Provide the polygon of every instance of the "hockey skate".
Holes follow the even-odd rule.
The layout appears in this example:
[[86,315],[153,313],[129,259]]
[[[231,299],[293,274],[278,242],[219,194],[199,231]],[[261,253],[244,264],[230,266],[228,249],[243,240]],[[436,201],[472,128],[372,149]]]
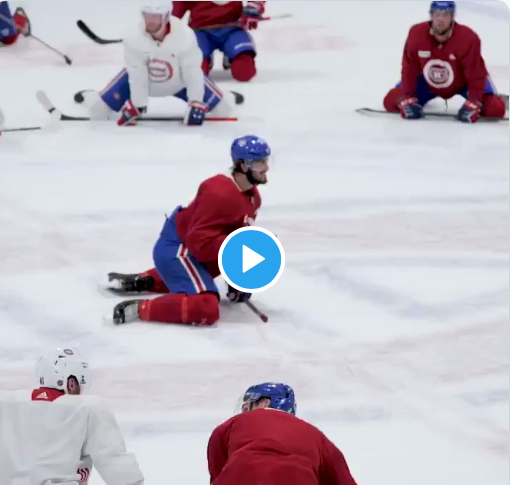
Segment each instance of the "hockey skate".
[[115,306],[113,312],[113,323],[116,325],[138,321],[140,321],[138,310],[138,304],[144,300],[137,299],[139,300],[127,300],[120,303]]
[[150,276],[141,276],[137,274],[124,274],[112,272],[108,274],[108,289],[113,292],[121,294],[126,293],[151,291],[154,287],[154,279]]

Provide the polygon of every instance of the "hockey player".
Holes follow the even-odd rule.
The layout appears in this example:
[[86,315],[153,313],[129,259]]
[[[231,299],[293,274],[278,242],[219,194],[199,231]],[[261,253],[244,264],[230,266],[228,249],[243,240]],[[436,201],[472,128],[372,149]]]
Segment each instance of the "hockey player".
[[417,119],[423,117],[423,105],[438,96],[447,99],[459,94],[466,99],[457,116],[460,121],[470,123],[476,122],[480,116],[503,117],[506,109],[504,100],[498,96],[495,88],[488,74],[481,52],[481,41],[475,32],[468,27],[457,23],[455,19],[455,1],[432,1],[430,8],[431,20],[415,25],[411,28],[405,45],[402,63],[402,80],[395,88],[391,89],[384,99],[385,110],[395,112],[399,111],[404,119]]
[[13,15],[12,15],[8,1],[0,1],[0,47],[14,44],[21,34],[25,36],[30,34],[31,26],[27,15],[22,7],[17,7]]
[[127,453],[122,435],[113,414],[99,401],[91,396],[82,395],[90,387],[89,365],[75,350],[68,348],[59,348],[42,354],[36,366],[40,387],[33,391],[31,401],[16,399],[0,401],[0,484],[61,485],[86,485],[94,464],[106,485],[143,485],[144,479],[134,455]]
[[[255,56],[256,52],[254,41],[247,30],[256,29],[265,9],[265,2],[247,2],[244,7],[242,2],[186,2],[176,1],[173,7],[173,15],[182,18],[186,12],[190,10],[190,25],[195,31],[203,57],[202,68],[205,74],[209,74],[212,67],[212,60],[213,52],[217,49],[224,53],[224,67],[228,69],[230,67],[233,78],[239,81],[244,82],[251,80],[256,74]],[[239,25],[223,28],[208,28],[212,26],[235,23]]]
[[230,485],[234,484],[255,485],[263,484],[280,485],[356,485],[343,455],[333,443],[320,431],[310,424],[296,417],[296,404],[293,390],[290,386],[280,383],[262,383],[248,388],[243,398],[242,413],[229,419],[215,429],[210,437],[207,453],[211,485]]
[[[267,183],[268,161],[271,149],[264,140],[255,136],[244,136],[234,140],[230,150],[233,163],[230,175],[217,175],[206,180],[201,184],[195,198],[188,207],[177,207],[166,221],[153,251],[155,268],[137,275],[109,273],[110,286],[123,293],[147,291],[166,294],[155,299],[129,300],[119,303],[113,310],[113,323],[120,324],[139,320],[148,321],[210,325],[219,319],[219,292],[214,280],[220,273],[218,265],[218,253],[223,242],[231,232],[248,225],[255,220],[261,201],[257,185]],[[251,295],[229,287],[228,298],[236,303],[246,301]]]
[[188,125],[202,125],[207,112],[213,112],[215,116],[225,117],[231,113],[232,107],[215,84],[201,72],[201,54],[193,31],[180,19],[170,16],[171,2],[157,3],[149,2],[142,7],[141,14],[143,20],[140,26],[123,40],[125,67],[101,93],[83,91],[86,104],[90,107],[90,117],[97,120],[110,119],[114,112],[120,112],[119,125],[134,125],[141,114],[146,111],[150,97],[159,97],[174,96],[187,102],[188,106],[184,118],[184,123]]

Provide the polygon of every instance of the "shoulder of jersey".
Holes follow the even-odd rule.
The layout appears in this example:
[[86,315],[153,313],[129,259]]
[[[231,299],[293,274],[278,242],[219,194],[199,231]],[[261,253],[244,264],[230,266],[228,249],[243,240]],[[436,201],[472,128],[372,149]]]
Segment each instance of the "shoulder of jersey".
[[415,24],[411,27],[410,32],[414,34],[417,34],[428,33],[430,29],[430,23],[429,21],[425,21],[417,24]]
[[469,39],[478,38],[478,36],[474,30],[467,26],[462,24],[457,24],[456,22],[455,29],[457,29],[459,33],[461,33],[463,37],[467,37]]

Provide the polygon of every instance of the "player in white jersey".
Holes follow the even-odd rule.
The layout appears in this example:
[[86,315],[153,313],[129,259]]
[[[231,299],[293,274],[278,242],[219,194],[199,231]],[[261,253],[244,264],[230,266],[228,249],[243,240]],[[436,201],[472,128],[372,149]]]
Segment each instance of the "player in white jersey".
[[[146,111],[150,97],[159,97],[174,96],[187,102],[188,106],[184,116],[184,123],[188,125],[201,125],[207,113],[212,112],[214,116],[225,117],[232,112],[232,104],[228,102],[218,88],[201,70],[202,56],[194,32],[185,21],[170,15],[172,2],[159,3],[149,2],[142,7],[142,21],[138,27],[123,38],[125,67],[102,92],[83,92],[86,104],[90,107],[91,119],[110,119],[115,112],[121,112],[118,125],[133,125],[140,116]],[[74,100],[79,100],[79,92]]]
[[127,453],[122,435],[113,414],[96,398],[82,394],[90,385],[88,363],[73,349],[60,348],[43,354],[37,363],[37,371],[40,387],[32,392],[32,400],[17,398],[0,400],[0,485],[83,485],[87,483],[93,464],[107,485],[143,485],[144,479],[134,455]]

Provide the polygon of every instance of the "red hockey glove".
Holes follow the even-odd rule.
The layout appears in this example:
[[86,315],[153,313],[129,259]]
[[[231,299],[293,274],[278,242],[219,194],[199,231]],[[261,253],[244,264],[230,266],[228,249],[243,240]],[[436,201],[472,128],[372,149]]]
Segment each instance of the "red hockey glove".
[[467,100],[464,104],[460,109],[457,116],[458,120],[462,122],[469,123],[473,123],[477,122],[480,116],[482,105],[482,103],[478,102],[474,102]]
[[259,20],[263,13],[265,9],[264,2],[248,2],[246,6],[243,9],[242,15],[240,21],[242,28],[246,30],[252,30],[257,28]]
[[252,295],[253,294],[249,293],[242,292],[236,289],[229,285],[228,284],[228,289],[227,296],[230,301],[239,303],[248,301],[251,297]]
[[418,103],[418,99],[414,96],[409,96],[409,95],[402,98],[398,101],[397,106],[401,114],[402,118],[407,119],[418,119],[422,117],[423,111],[422,106]]
[[17,7],[13,16],[13,20],[15,24],[17,29],[23,36],[27,36],[31,34],[31,26],[30,22],[26,13],[22,7]]
[[195,101],[190,101],[187,109],[185,113],[183,122],[187,125],[193,125],[197,126],[202,125],[206,114],[208,110],[208,105],[201,102]]
[[137,124],[137,120],[140,116],[140,111],[135,107],[130,99],[128,99],[122,108],[121,112],[121,116],[116,123],[120,126],[133,126]]

